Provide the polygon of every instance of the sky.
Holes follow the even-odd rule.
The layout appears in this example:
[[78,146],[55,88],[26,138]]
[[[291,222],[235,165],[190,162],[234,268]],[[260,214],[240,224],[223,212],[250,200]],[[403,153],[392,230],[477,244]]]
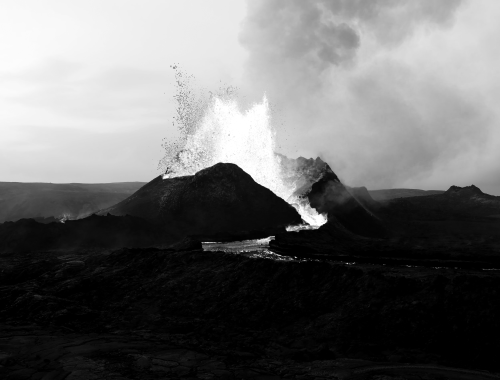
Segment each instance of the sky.
[[493,0],[189,0],[45,1],[3,0],[0,20],[0,181],[43,182],[87,182],[149,181],[158,175],[157,162],[163,157],[162,140],[175,137],[174,72],[170,66],[177,64],[186,72],[194,75],[199,88],[214,89],[222,83],[237,86],[249,104],[266,94],[272,106],[280,152],[290,156],[323,157],[346,184],[374,189],[399,187],[437,189],[474,184],[490,194],[500,195],[500,22],[500,2]]

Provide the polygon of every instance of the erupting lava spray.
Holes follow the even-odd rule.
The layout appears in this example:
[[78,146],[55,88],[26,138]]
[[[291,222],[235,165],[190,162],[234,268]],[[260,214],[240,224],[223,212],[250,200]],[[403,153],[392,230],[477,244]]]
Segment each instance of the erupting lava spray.
[[192,174],[220,162],[236,164],[251,176],[258,183],[264,186],[295,207],[305,221],[312,226],[320,226],[326,222],[326,217],[317,213],[306,201],[293,195],[297,186],[284,182],[280,158],[275,152],[275,132],[272,126],[268,101],[266,97],[246,111],[242,112],[230,90],[218,95],[211,94],[208,100],[197,99],[188,86],[190,77],[186,77],[182,72],[177,71],[176,75],[178,92],[176,98],[178,105],[176,120],[181,134],[180,140],[164,144],[167,154],[159,164],[164,171],[163,179]]

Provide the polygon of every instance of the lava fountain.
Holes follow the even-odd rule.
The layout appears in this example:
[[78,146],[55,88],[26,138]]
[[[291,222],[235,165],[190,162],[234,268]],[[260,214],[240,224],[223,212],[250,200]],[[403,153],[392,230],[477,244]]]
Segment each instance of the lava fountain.
[[[193,102],[185,97],[181,99],[183,103],[180,109],[183,113],[178,112],[180,122],[188,125],[181,129],[182,135],[180,141],[170,145],[166,144],[167,156],[160,162],[165,171],[163,179],[187,175],[192,175],[201,170],[220,162],[236,164],[251,176],[256,182],[269,189],[296,208],[303,220],[313,227],[318,227],[327,221],[326,216],[319,214],[309,205],[308,201],[294,195],[296,186],[285,181],[279,156],[275,152],[275,131],[272,126],[268,101],[266,97],[246,111],[241,111],[236,100],[228,96],[218,96],[212,95],[200,108],[200,102]],[[198,107],[191,107],[194,103]]]

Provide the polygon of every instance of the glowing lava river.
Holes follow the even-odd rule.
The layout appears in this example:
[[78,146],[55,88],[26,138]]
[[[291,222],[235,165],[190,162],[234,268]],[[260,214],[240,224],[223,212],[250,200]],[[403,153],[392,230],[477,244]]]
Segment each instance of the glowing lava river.
[[204,251],[211,251],[238,254],[252,258],[266,258],[278,261],[292,261],[297,258],[277,254],[269,250],[269,242],[275,237],[267,237],[269,238],[229,242],[203,242],[202,245]]

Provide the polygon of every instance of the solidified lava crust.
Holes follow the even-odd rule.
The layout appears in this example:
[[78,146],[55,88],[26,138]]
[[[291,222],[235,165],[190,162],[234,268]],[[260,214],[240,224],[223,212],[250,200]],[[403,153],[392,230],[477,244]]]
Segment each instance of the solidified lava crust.
[[[227,378],[236,378],[242,366],[280,377],[287,371],[295,375],[311,373],[345,357],[376,363],[405,363],[499,370],[497,356],[500,349],[500,306],[497,301],[500,282],[499,274],[449,269],[432,269],[354,265],[348,266],[325,262],[282,262],[251,258],[218,252],[204,252],[194,246],[180,249],[122,249],[114,251],[33,252],[22,255],[3,255],[0,297],[3,342],[12,360],[3,366],[0,373],[7,374],[18,368],[33,371],[76,371],[86,360],[103,373],[116,372],[127,378],[147,378],[156,364],[173,376],[194,376],[205,372],[193,369],[193,362],[174,371],[168,364],[173,361],[180,365],[181,352],[194,356],[193,361],[215,361]],[[61,357],[53,355],[47,365],[35,356],[46,355],[43,346],[36,355],[29,346],[15,354],[16,340],[8,337],[24,335],[16,329],[39,331],[38,344],[60,341]],[[89,346],[80,352],[67,348],[79,345]]]

